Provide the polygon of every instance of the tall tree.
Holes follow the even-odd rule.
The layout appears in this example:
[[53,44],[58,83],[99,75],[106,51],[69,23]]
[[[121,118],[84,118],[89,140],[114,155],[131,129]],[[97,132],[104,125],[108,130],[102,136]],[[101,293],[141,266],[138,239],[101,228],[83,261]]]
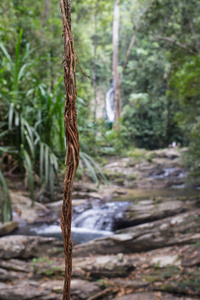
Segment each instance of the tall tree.
[[94,124],[96,121],[96,117],[97,101],[97,86],[96,65],[97,49],[97,13],[98,5],[98,1],[96,0],[95,7],[95,24],[94,41],[94,53],[93,70],[93,74],[94,72],[93,78],[94,94]]
[[120,87],[120,83],[118,69],[118,64],[119,44],[119,23],[120,15],[119,0],[116,0],[114,6],[114,10],[113,29],[113,77],[114,81],[115,107],[115,121],[118,122],[121,115],[121,104]]
[[49,0],[45,0],[44,5],[43,18],[42,23],[42,27],[45,27],[46,25],[49,12],[50,6],[50,1]]

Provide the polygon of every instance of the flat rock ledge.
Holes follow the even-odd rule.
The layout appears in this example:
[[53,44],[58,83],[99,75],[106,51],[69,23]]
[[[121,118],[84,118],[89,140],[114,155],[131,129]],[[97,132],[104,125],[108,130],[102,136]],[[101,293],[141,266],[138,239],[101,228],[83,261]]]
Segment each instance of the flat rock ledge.
[[159,292],[155,293],[136,293],[128,295],[123,296],[119,298],[116,299],[121,300],[158,300],[162,299],[163,300],[198,300],[198,298],[182,297],[177,297],[173,295],[169,294],[163,294]]
[[[196,245],[179,246],[167,247],[163,249],[157,249],[146,252],[137,253],[125,255],[122,254],[81,258],[73,258],[73,270],[71,286],[71,299],[76,300],[106,300],[110,299],[131,300],[197,300],[200,295],[199,281],[200,275],[199,267],[200,261],[200,246]],[[32,259],[20,259],[0,260],[0,300],[60,300],[63,288],[64,276],[64,257],[50,257],[46,256]]]
[[0,238],[0,259],[20,258],[23,259],[37,257],[58,255],[58,254],[63,252],[63,245],[62,241],[59,241],[53,238],[45,238],[37,236],[23,236],[17,235],[15,236],[8,236]]

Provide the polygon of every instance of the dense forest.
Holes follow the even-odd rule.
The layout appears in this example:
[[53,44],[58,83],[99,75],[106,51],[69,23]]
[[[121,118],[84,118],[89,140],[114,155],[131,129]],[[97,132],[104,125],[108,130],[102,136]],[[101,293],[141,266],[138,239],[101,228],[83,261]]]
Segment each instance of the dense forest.
[[[77,93],[78,121],[81,150],[80,156],[81,160],[78,176],[84,176],[85,167],[94,181],[106,180],[99,166],[106,156],[128,156],[136,148],[153,149],[165,148],[174,143],[181,147],[188,147],[185,162],[196,185],[198,185],[200,158],[200,91],[199,87],[200,73],[200,6],[197,0],[123,0],[119,1],[119,43],[118,60],[119,86],[121,101],[121,114],[118,120],[112,124],[105,118],[105,96],[111,85],[113,74],[113,31],[114,1],[81,0],[72,2],[72,28],[77,55]],[[0,149],[1,158],[0,192],[4,194],[4,201],[10,202],[5,177],[16,173],[28,185],[33,201],[35,185],[43,190],[48,189],[53,198],[55,183],[64,170],[65,151],[64,126],[63,115],[65,96],[63,80],[63,56],[62,21],[59,2],[54,0],[35,1],[19,0],[7,1],[1,0],[0,7]],[[10,218],[10,206],[2,204],[5,221]]]

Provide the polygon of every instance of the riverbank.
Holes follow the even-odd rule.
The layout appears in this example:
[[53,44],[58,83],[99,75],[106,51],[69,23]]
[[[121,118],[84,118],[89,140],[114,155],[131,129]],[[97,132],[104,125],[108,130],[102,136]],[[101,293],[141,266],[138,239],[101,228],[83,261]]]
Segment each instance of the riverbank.
[[[191,189],[187,182],[187,171],[182,167],[180,150],[169,149],[151,153],[151,160],[146,153],[139,161],[130,164],[130,158],[113,161],[108,163],[105,168],[115,183],[111,185],[96,187],[89,183],[78,182],[74,184],[73,199],[73,225],[80,234],[74,240],[72,284],[71,299],[89,299],[150,300],[187,300],[200,298],[200,192],[195,189]],[[19,222],[20,229],[26,226],[35,230],[35,236],[29,236],[22,230],[20,234],[5,236],[0,239],[0,299],[10,300],[37,299],[42,300],[61,299],[64,274],[64,262],[62,241],[60,232],[56,238],[52,238],[52,223],[54,228],[59,228],[59,218],[62,200],[47,204],[36,203],[33,210],[30,200],[25,193],[13,190],[12,197],[15,221]],[[86,235],[86,230],[97,230],[101,237],[93,240],[91,236],[85,240],[81,239],[81,233]],[[43,235],[40,226],[47,231],[50,237],[38,236]],[[124,182],[118,180],[121,176]]]

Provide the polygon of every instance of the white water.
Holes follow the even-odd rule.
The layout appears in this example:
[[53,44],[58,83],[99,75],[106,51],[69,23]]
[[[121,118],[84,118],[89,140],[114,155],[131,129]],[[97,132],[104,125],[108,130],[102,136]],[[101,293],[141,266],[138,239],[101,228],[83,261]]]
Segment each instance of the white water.
[[[51,234],[62,234],[62,231],[60,225],[55,225],[57,224],[51,225],[47,225],[45,224],[40,227],[31,228],[30,231],[36,233],[40,235]],[[86,233],[97,234],[106,235],[110,235],[114,232],[110,231],[99,230],[84,228],[72,227],[72,233]]]
[[172,176],[179,178],[184,178],[186,177],[188,173],[187,172],[180,169],[176,167],[172,167],[170,168],[166,168],[162,170],[164,171],[160,174],[154,174],[150,177],[157,178],[162,178],[160,179]]
[[122,219],[123,217],[124,210],[125,210],[128,204],[127,202],[114,202],[110,203],[107,203],[98,207],[94,207],[90,209],[85,211],[76,217],[72,222],[72,227],[86,228],[92,230],[108,231],[111,232],[115,229],[115,225],[116,221]]
[[113,123],[115,118],[114,107],[114,87],[112,83],[111,86],[111,87],[106,94],[105,104],[106,116],[108,120],[108,121]]
[[[28,226],[21,228],[21,233],[19,228],[18,233],[19,234],[25,234],[23,233],[30,235],[40,235],[46,237],[56,237],[54,238],[62,239],[62,233],[61,229],[60,224],[49,225],[47,224],[43,224],[41,225],[34,225],[34,227],[33,228],[31,224],[31,228]],[[109,231],[100,230],[84,228],[80,228],[72,227],[72,240],[74,245],[84,243],[100,237],[109,236],[113,234],[113,232]]]

